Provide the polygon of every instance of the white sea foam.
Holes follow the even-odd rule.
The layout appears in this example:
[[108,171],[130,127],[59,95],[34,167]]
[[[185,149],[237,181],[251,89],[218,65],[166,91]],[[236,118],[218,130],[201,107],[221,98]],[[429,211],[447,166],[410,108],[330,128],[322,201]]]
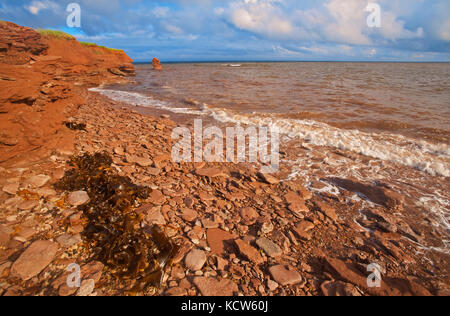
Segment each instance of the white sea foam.
[[443,144],[434,144],[419,140],[408,138],[400,135],[368,133],[356,130],[349,130],[337,128],[324,123],[308,120],[301,120],[278,118],[272,116],[260,115],[253,115],[233,114],[226,110],[222,109],[210,109],[213,117],[217,120],[226,123],[236,123],[255,125],[274,127],[282,133],[287,134],[292,137],[297,137],[317,146],[324,146],[353,152],[374,158],[404,165],[409,166],[435,176],[450,176],[450,146]]
[[130,92],[114,90],[110,90],[101,88],[91,88],[90,91],[97,92],[108,97],[113,100],[126,103],[130,105],[137,106],[147,107],[152,108],[157,108],[168,111],[178,114],[199,115],[204,115],[205,113],[199,110],[188,108],[179,108],[171,107],[167,102],[155,99],[155,98],[138,93],[134,92]]

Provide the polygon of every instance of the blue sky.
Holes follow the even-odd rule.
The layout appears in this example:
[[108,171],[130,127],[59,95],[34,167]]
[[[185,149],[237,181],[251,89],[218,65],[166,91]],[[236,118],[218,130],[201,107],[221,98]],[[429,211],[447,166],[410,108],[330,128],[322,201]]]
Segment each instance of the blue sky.
[[[165,61],[236,60],[354,60],[387,61],[450,61],[450,0],[271,0],[118,0],[41,0],[37,1],[2,0],[0,4],[0,19],[36,28],[48,28],[64,30],[76,36],[79,40],[93,42],[110,47],[123,49],[136,61],[147,61],[156,56]],[[67,4],[77,2],[81,8],[81,28],[67,28]],[[381,7],[381,28],[370,28],[367,24],[367,17],[371,14],[365,10],[369,2],[376,2]]]

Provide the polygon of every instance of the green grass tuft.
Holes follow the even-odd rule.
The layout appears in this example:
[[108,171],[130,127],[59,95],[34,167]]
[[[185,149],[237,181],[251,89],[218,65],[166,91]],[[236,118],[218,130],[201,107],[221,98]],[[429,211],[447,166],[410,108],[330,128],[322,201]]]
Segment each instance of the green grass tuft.
[[88,47],[93,47],[105,49],[112,52],[122,52],[123,50],[118,49],[110,48],[103,46],[101,46],[97,44],[88,42],[80,42],[81,45]]
[[75,39],[75,37],[71,35],[61,31],[45,29],[38,29],[37,31],[41,36],[48,37],[52,37],[60,39],[64,39],[71,40]]

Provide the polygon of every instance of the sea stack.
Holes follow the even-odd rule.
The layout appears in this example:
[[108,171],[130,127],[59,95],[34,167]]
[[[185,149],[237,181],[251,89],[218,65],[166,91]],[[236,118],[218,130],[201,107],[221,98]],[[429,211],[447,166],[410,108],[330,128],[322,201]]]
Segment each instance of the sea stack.
[[162,66],[161,62],[156,58],[153,58],[152,65],[153,63],[153,69],[156,70],[162,70]]

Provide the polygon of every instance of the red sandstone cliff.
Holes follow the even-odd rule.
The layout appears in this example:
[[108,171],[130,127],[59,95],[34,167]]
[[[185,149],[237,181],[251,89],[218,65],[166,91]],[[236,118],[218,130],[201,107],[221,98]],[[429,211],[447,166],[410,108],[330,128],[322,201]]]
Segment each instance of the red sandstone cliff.
[[122,51],[109,49],[92,45],[82,45],[73,37],[42,36],[35,30],[0,20],[0,165],[9,166],[40,159],[57,150],[72,150],[72,133],[62,124],[66,119],[84,100],[73,93],[73,85],[97,86],[104,83],[123,82],[127,81],[126,77],[134,75],[135,71],[131,59]]

